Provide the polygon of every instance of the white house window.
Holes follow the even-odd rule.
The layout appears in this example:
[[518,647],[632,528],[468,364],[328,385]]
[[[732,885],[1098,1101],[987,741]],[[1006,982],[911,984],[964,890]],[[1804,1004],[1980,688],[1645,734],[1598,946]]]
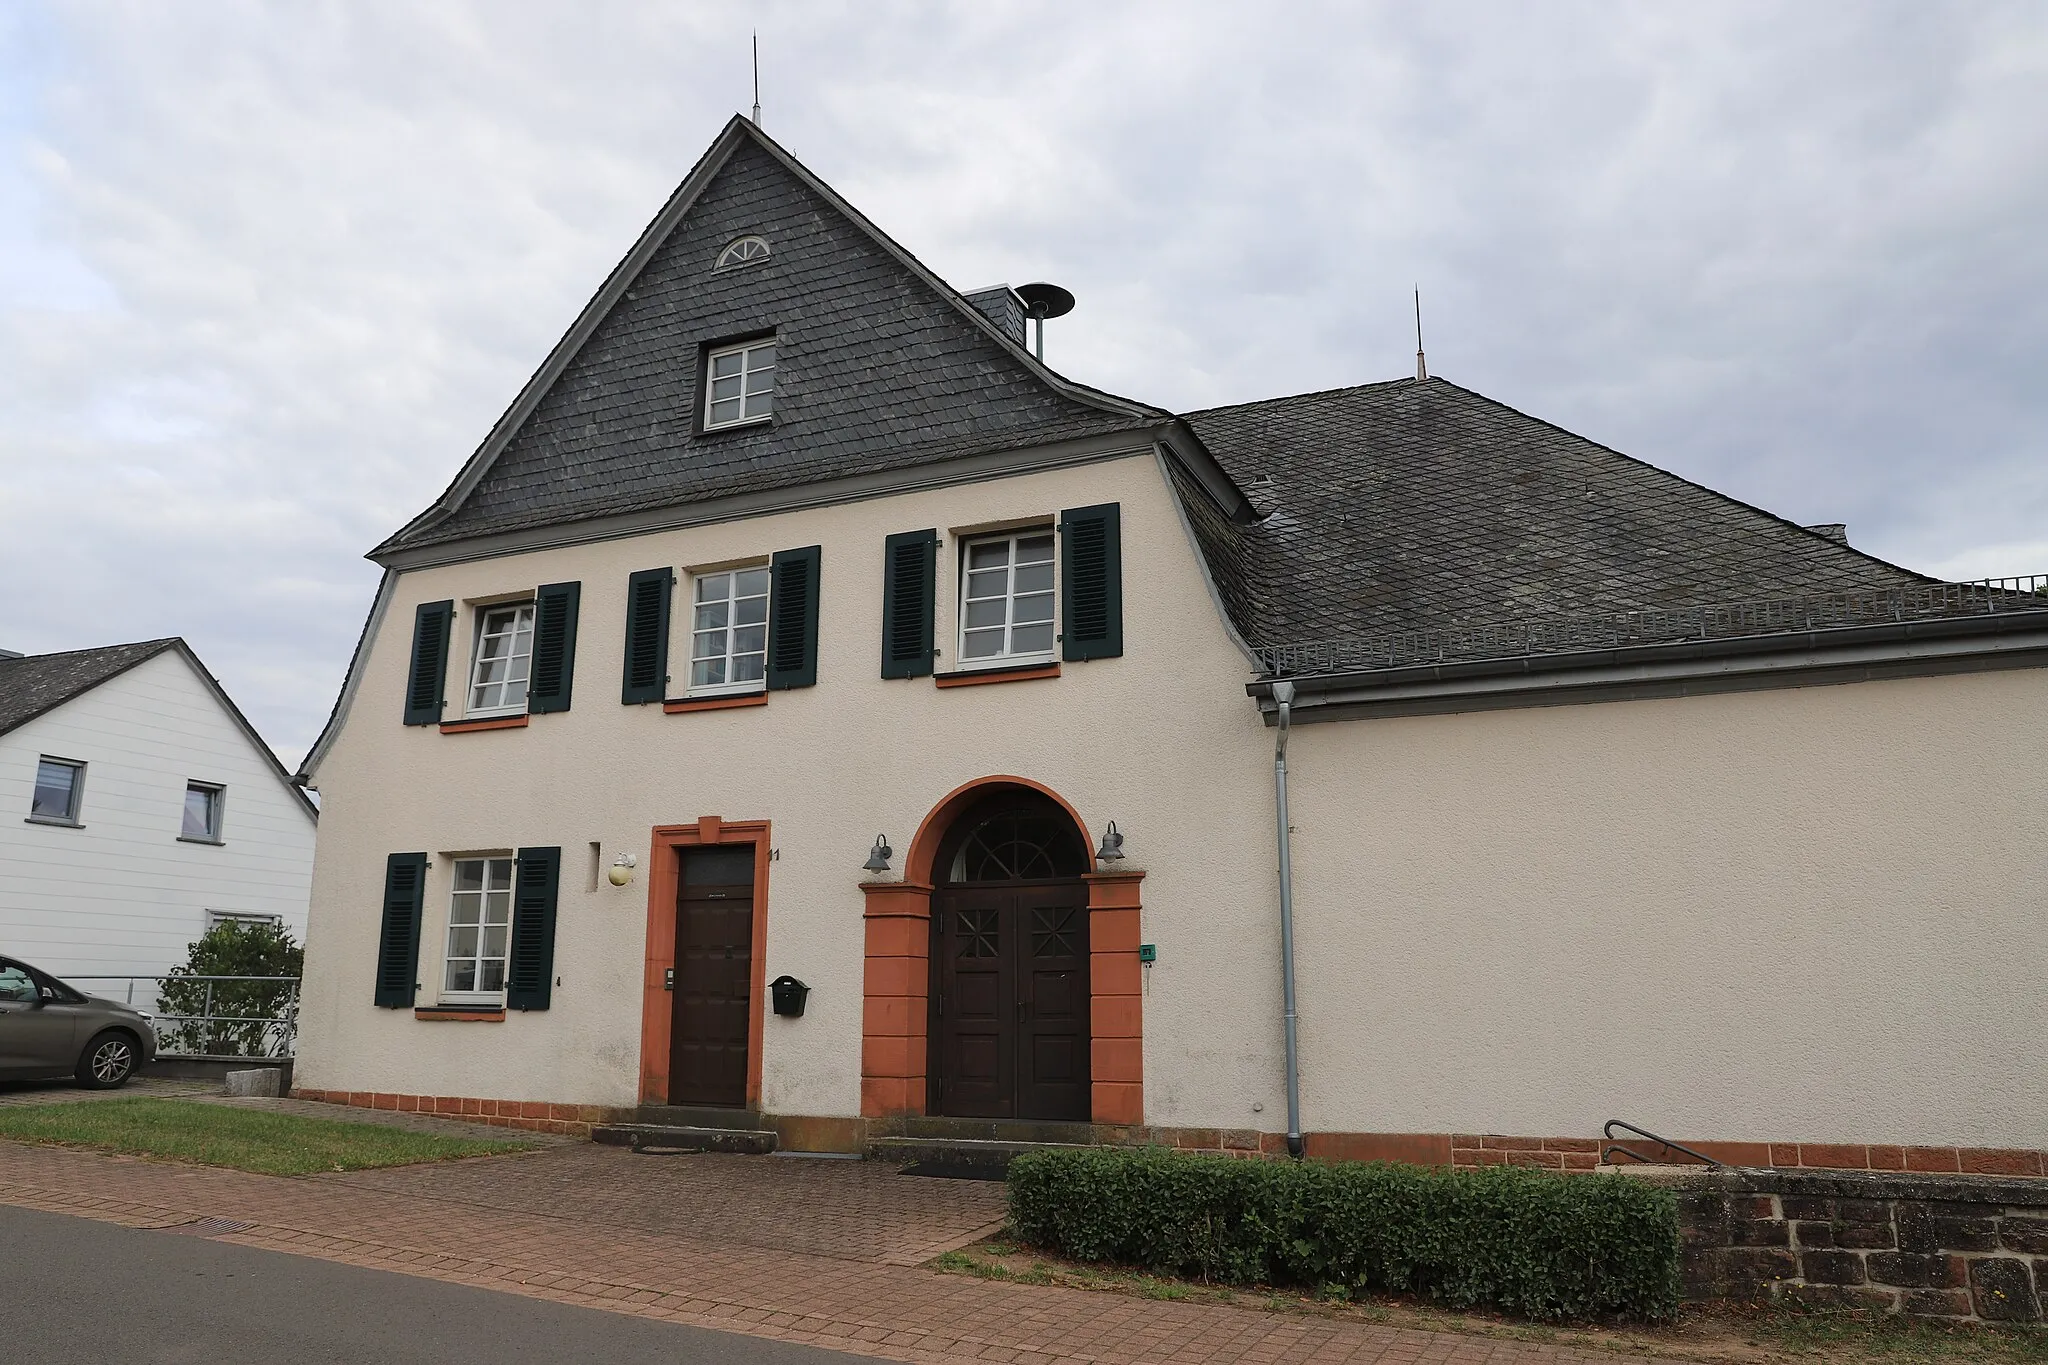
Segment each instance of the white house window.
[[706,430],[768,419],[772,415],[775,366],[775,343],[771,338],[713,350],[708,357],[708,387],[704,423]]
[[447,934],[444,996],[480,997],[501,995],[505,988],[507,955],[512,906],[513,859],[509,857],[458,859],[455,865]]
[[724,248],[716,262],[715,269],[721,270],[765,260],[770,254],[769,244],[760,236],[748,235],[737,239]]
[[966,547],[960,611],[960,658],[965,666],[1050,660],[1054,642],[1054,534],[1047,528],[971,540]]
[[224,789],[217,785],[191,781],[186,789],[180,838],[189,841],[221,843]]
[[269,914],[207,910],[205,914],[206,928],[210,930],[224,923],[234,923],[245,927],[266,926],[283,929],[282,916]]
[[528,602],[483,608],[478,611],[476,642],[467,715],[517,713],[526,708],[534,618],[534,603]]
[[84,763],[45,756],[39,759],[32,796],[30,819],[38,822],[76,824],[81,804]]
[[688,694],[698,696],[754,692],[764,688],[770,570],[759,566],[695,575],[691,673]]

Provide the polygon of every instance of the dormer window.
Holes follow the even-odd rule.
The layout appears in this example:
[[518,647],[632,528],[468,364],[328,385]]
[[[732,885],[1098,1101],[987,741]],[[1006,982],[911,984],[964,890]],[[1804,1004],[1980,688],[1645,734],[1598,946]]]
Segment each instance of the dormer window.
[[770,254],[769,244],[760,236],[748,235],[734,241],[724,248],[717,260],[715,269],[722,270],[766,260]]
[[775,339],[764,339],[713,349],[707,357],[707,386],[704,428],[709,430],[768,420],[772,417],[775,367]]

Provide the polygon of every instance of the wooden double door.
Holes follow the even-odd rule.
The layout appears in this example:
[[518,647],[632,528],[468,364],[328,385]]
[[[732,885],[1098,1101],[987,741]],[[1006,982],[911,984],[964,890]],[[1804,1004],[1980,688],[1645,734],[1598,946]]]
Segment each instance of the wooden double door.
[[1086,1121],[1091,1115],[1089,940],[1086,884],[1077,879],[1038,883],[995,883],[938,889],[933,895],[930,1112],[944,1116]]
[[744,1108],[747,1098],[750,1027],[753,1015],[754,847],[750,844],[685,850],[679,882],[671,1008],[669,1104]]

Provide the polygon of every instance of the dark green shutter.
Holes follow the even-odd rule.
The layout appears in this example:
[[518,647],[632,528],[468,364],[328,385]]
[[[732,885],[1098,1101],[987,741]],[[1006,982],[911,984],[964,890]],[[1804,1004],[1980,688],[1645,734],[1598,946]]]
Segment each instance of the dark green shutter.
[[435,725],[442,719],[444,685],[454,609],[452,599],[417,606],[403,722],[408,725]]
[[625,637],[622,703],[637,704],[662,701],[665,695],[670,607],[675,573],[669,567],[636,572],[630,576]]
[[507,981],[507,1008],[523,1010],[546,1010],[551,1002],[561,851],[559,847],[521,848],[516,855],[516,876]]
[[528,708],[534,715],[570,710],[580,591],[578,581],[540,586],[536,594],[536,613]]
[[883,629],[881,675],[885,679],[929,676],[934,670],[934,642],[935,569],[938,539],[935,529],[889,535],[885,544],[885,574],[883,588]]
[[428,857],[425,853],[395,853],[388,856],[376,972],[374,1005],[389,1008],[411,1007],[415,1001],[422,905]]
[[770,690],[812,686],[816,683],[819,594],[820,546],[775,552],[771,561],[771,592],[766,685]]
[[1120,505],[1113,503],[1065,511],[1061,516],[1063,588],[1062,657],[1069,661],[1122,656],[1123,646],[1121,599]]

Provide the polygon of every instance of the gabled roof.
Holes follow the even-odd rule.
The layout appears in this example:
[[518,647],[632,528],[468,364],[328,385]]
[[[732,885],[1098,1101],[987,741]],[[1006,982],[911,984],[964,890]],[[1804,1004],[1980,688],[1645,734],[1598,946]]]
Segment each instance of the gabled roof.
[[23,724],[95,688],[135,666],[182,643],[175,637],[121,645],[0,659],[0,736]]
[[1184,420],[1250,499],[1259,519],[1246,526],[1215,516],[1189,518],[1236,629],[1255,647],[1350,639],[1391,631],[1919,585],[1932,581],[1438,378],[1381,383],[1189,413]]
[[[1064,379],[1051,371],[747,120],[734,118],[600,289],[441,498],[371,554],[380,559],[416,547],[807,484],[1151,427],[1168,414]],[[699,360],[704,345],[773,330],[778,341],[774,424],[704,435],[695,430]],[[741,235],[759,235],[770,243],[766,259],[721,271],[713,268],[723,247]]]
[[145,662],[167,652],[176,652],[207,685],[231,719],[235,722],[308,815],[317,820],[318,811],[279,762],[276,755],[182,638],[172,637],[135,643],[0,659],[0,736],[93,690]]

